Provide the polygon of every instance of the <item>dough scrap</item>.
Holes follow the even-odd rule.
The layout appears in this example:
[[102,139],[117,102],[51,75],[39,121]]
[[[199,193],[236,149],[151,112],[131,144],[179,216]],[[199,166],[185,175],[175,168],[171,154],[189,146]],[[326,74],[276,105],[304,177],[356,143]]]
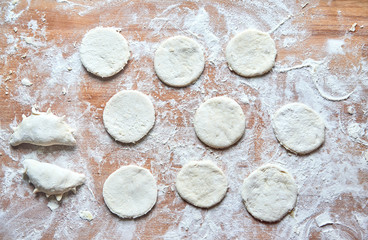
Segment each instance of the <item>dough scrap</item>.
[[181,197],[193,205],[202,208],[209,208],[215,205],[221,201],[226,194],[228,186],[227,180],[223,172],[213,162],[209,161],[192,161],[187,164],[183,166],[177,176],[176,183],[176,188]]
[[130,52],[129,48],[128,43],[124,37],[113,28],[106,28],[98,27],[89,31],[84,37],[81,44],[80,51],[80,55],[83,66],[90,72],[94,74],[103,78],[112,76],[122,70],[128,61],[130,56]]
[[155,179],[148,170],[137,166],[130,165],[121,167],[110,175],[105,182],[103,188],[103,195],[105,203],[111,212],[122,218],[136,218],[149,212],[155,204],[157,200],[157,187]]
[[73,146],[77,143],[72,134],[73,130],[69,126],[64,120],[64,116],[62,117],[55,116],[49,108],[47,112],[40,112],[33,108],[31,115],[27,117],[23,115],[23,120],[18,126],[14,128],[14,132],[10,138],[10,145],[15,146],[25,143],[42,146],[61,145]]
[[323,121],[315,111],[302,103],[291,103],[282,107],[276,111],[272,118],[272,124],[274,131],[276,137],[282,146],[291,151],[297,154],[307,154],[315,150],[321,146],[324,141],[325,130],[325,126]]
[[196,113],[194,119],[194,126],[196,134],[201,141],[211,147],[220,149],[222,148],[226,148],[236,143],[244,134],[246,124],[245,121],[245,116],[239,104],[233,100],[225,96],[221,96],[212,98],[201,104]]
[[238,74],[244,77],[253,77],[262,75],[270,71],[274,65],[277,52],[274,40],[270,36],[268,33],[262,32],[258,30],[253,29],[249,29],[238,34],[230,40],[226,48],[226,57],[230,70],[232,70]]
[[189,85],[198,79],[202,73],[205,65],[204,52],[203,54],[202,47],[194,40],[184,36],[176,36],[168,39],[161,43],[155,54],[154,61],[154,65],[155,71],[161,81],[170,86],[177,87],[184,87]]
[[86,179],[84,175],[69,170],[52,164],[47,163],[43,163],[32,159],[26,159],[23,163],[25,170],[30,182],[35,186],[34,193],[41,192],[45,193],[48,198],[51,195],[56,195],[57,202],[61,200],[63,194],[71,190],[76,194],[76,187],[83,184]]
[[92,221],[94,218],[94,217],[91,212],[86,210],[81,210],[83,211],[79,211],[79,216],[80,218],[88,221]]
[[244,180],[241,194],[248,212],[258,220],[268,222],[275,222],[280,220],[295,207],[297,198],[298,191],[297,186],[292,176],[284,169],[278,166],[270,164],[268,164],[259,168],[253,172]]
[[114,139],[123,143],[134,143],[138,141],[146,135],[150,131],[154,124],[155,120],[155,113],[153,105],[148,96],[138,91],[132,90],[124,90],[114,95],[107,103],[103,113],[103,119],[104,125],[107,131]]

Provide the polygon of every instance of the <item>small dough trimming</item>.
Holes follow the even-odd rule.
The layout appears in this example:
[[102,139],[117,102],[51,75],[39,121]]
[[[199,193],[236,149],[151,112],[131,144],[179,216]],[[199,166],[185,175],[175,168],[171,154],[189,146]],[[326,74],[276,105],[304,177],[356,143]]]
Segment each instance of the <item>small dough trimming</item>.
[[148,170],[137,166],[130,165],[121,167],[110,175],[105,182],[103,188],[103,197],[106,204],[110,211],[122,218],[136,218],[149,212],[155,204],[157,200],[157,187],[155,179]]
[[318,114],[312,109],[304,104],[295,102],[285,105],[276,111],[272,118],[272,124],[274,131],[276,137],[282,146],[291,151],[297,154],[307,154],[315,150],[321,146],[324,141],[325,130],[325,126],[323,121]]
[[80,51],[80,55],[83,66],[90,72],[94,74],[103,78],[112,76],[122,70],[128,61],[130,56],[130,52],[129,48],[128,43],[124,37],[113,28],[106,28],[98,27],[89,31],[84,37],[81,44]]
[[262,32],[258,30],[252,29],[248,29],[243,32],[239,33],[230,40],[226,48],[226,57],[230,70],[232,70],[238,74],[244,77],[253,77],[262,75],[270,71],[274,65],[277,52],[275,43],[268,33]]
[[228,185],[226,177],[219,167],[216,166],[216,164],[210,161],[191,161],[182,167],[180,171],[177,176],[176,183],[176,188],[181,197],[187,201],[195,206],[203,208],[209,208],[219,203],[225,196],[227,191]]
[[138,91],[132,90],[123,90],[114,95],[107,103],[103,113],[103,119],[104,125],[107,131],[114,139],[123,143],[135,143],[141,139],[150,131],[154,124],[155,120],[155,114],[154,107],[148,96]]
[[272,164],[268,164],[259,168],[253,172],[244,180],[241,194],[248,212],[258,220],[268,222],[275,222],[280,220],[284,217],[295,207],[297,198],[298,191],[297,186],[292,176],[284,169],[278,166]]
[[226,148],[236,143],[244,134],[246,124],[245,120],[245,116],[239,104],[233,100],[225,96],[218,97],[215,97],[208,100],[200,105],[195,114],[194,121],[194,125],[195,131],[199,139],[208,146],[219,149]]
[[170,86],[177,87],[184,87],[189,85],[198,79],[203,71],[205,64],[204,54],[201,46],[193,39],[183,36],[175,36],[163,41],[155,53],[154,64],[155,71],[161,81]]

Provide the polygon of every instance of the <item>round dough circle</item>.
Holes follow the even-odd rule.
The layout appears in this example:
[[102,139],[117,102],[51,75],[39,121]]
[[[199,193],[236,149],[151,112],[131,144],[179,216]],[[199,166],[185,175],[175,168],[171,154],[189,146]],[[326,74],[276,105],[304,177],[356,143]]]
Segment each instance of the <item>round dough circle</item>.
[[253,172],[244,180],[241,194],[248,212],[254,217],[262,221],[271,222],[275,222],[280,220],[295,207],[297,196],[297,186],[292,176],[284,169],[275,165],[268,164],[259,168]]
[[200,45],[194,40],[184,36],[176,36],[168,39],[161,43],[155,54],[154,61],[154,65],[155,71],[161,81],[170,86],[177,87],[182,87],[190,85],[193,82],[198,79],[203,71],[205,63],[204,54]]
[[226,48],[226,58],[230,69],[242,76],[247,77],[252,77],[262,75],[270,71],[274,65],[277,52],[274,40],[270,37],[271,36],[267,33],[252,29],[248,29],[243,32],[238,34],[230,40]]
[[156,182],[152,175],[148,170],[141,167],[129,165],[121,167],[110,175],[105,182],[103,188],[103,196],[106,204],[110,211],[122,218],[135,218],[143,215],[150,211],[155,204],[157,199],[157,187]]
[[324,141],[325,127],[323,121],[315,111],[302,103],[291,103],[280,108],[272,117],[272,124],[274,131],[276,137],[282,146],[291,151],[297,154],[306,154],[311,152],[320,147]]
[[221,148],[226,148],[234,144],[243,136],[245,129],[245,116],[239,104],[230,98],[223,96],[212,98],[201,104],[196,113],[194,119],[194,126],[196,134],[201,141],[211,147],[220,149]]
[[87,70],[92,73],[103,78],[112,76],[119,72],[119,71],[123,69],[130,57],[130,53],[128,43],[125,38],[114,29],[112,28],[106,28],[98,27],[89,31],[84,37],[81,44],[80,51],[80,55],[82,63]]
[[138,91],[130,90],[124,90],[114,95],[107,103],[103,113],[103,119],[104,125],[108,133],[116,140],[125,143],[133,143],[138,141],[146,135],[150,131],[154,124],[155,120],[155,113],[153,105],[148,96]]
[[195,206],[203,208],[208,208],[214,206],[222,200],[226,194],[227,190],[227,180],[223,172],[213,162],[209,161],[192,161],[185,165],[184,165],[180,172],[178,173],[176,181],[176,188],[181,197],[187,201]]

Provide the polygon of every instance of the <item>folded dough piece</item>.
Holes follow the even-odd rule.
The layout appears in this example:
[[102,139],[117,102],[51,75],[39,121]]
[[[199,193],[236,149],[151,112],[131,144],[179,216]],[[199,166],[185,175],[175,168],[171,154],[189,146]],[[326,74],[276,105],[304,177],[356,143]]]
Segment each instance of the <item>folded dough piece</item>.
[[59,202],[62,198],[62,195],[67,192],[71,190],[76,194],[76,187],[83,184],[86,180],[85,175],[74,172],[64,168],[59,167],[59,166],[47,163],[43,163],[35,160],[30,159],[26,159],[23,163],[25,168],[25,172],[28,176],[30,182],[35,186],[34,193],[40,192],[44,192],[48,198],[51,195],[56,195],[56,198]]
[[62,117],[55,116],[49,108],[47,112],[39,112],[33,108],[31,115],[27,117],[23,115],[23,119],[21,123],[14,129],[14,133],[11,135],[10,142],[11,146],[16,146],[24,143],[28,143],[41,146],[60,145],[67,145],[71,146],[76,144],[76,140],[74,138],[72,134],[73,130],[64,120],[64,116]]

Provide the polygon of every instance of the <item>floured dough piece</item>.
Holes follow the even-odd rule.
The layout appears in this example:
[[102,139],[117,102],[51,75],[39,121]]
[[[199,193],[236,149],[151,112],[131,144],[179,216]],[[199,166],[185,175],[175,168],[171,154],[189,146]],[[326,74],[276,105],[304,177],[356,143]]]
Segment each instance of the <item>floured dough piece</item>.
[[225,148],[234,144],[243,136],[245,129],[245,117],[240,105],[233,100],[224,96],[212,98],[201,104],[196,113],[194,119],[194,126],[196,134],[201,141],[211,147],[216,148]]
[[148,96],[138,91],[128,90],[124,90],[114,95],[107,103],[103,113],[103,119],[104,125],[108,133],[116,140],[125,143],[133,143],[138,141],[146,135],[154,125],[155,117],[154,107]]
[[252,29],[248,29],[232,38],[228,44],[226,50],[226,58],[230,69],[242,76],[247,77],[252,77],[262,75],[266,73],[271,70],[274,65],[277,52],[274,40],[270,37],[271,36],[267,33]]
[[76,194],[76,187],[83,184],[87,178],[82,174],[76,173],[67,169],[59,167],[59,166],[47,163],[43,163],[35,160],[30,159],[26,159],[23,163],[25,170],[30,182],[35,186],[34,193],[41,192],[45,193],[48,198],[51,195],[56,195],[56,198],[59,202],[62,198],[62,195],[67,192],[71,190]]
[[94,217],[91,212],[86,210],[81,210],[83,211],[79,211],[79,214],[80,218],[86,220],[91,221],[95,218]]
[[245,205],[248,211],[251,215],[259,220],[269,222],[275,222],[280,220],[295,207],[297,196],[297,186],[292,176],[284,169],[275,165],[268,164],[259,168],[253,172],[244,180],[241,194]]
[[318,148],[324,142],[325,128],[324,122],[314,110],[301,103],[291,103],[280,108],[272,117],[272,124],[276,137],[285,148],[297,154],[306,154],[311,152]]
[[161,81],[170,86],[177,87],[181,87],[188,86],[200,77],[205,65],[204,54],[200,45],[194,40],[184,36],[176,36],[168,39],[161,43],[155,54],[154,63],[155,71]]
[[23,115],[23,120],[18,126],[14,128],[14,132],[10,138],[10,143],[13,147],[19,145],[23,143],[27,143],[42,146],[61,145],[65,145],[72,146],[76,144],[76,140],[74,138],[72,134],[73,130],[69,126],[64,120],[64,116],[62,117],[55,116],[49,108],[47,112],[38,112],[33,107],[31,115],[27,117]]
[[128,43],[124,37],[120,34],[113,28],[106,28],[98,27],[89,31],[84,37],[81,44],[80,51],[80,55],[82,63],[87,70],[92,73],[103,78],[112,76],[122,70],[128,61],[130,56],[130,52],[129,48]]
[[122,218],[135,218],[143,215],[150,211],[157,201],[157,189],[156,182],[151,173],[146,169],[136,166],[130,165],[121,167],[110,175],[105,182],[103,188],[103,194],[104,200],[110,211]]
[[187,164],[183,166],[177,177],[176,182],[176,188],[181,197],[187,201],[195,206],[203,208],[209,208],[215,205],[221,201],[226,194],[228,186],[227,185],[227,180],[223,172],[213,162],[209,161],[192,161]]

